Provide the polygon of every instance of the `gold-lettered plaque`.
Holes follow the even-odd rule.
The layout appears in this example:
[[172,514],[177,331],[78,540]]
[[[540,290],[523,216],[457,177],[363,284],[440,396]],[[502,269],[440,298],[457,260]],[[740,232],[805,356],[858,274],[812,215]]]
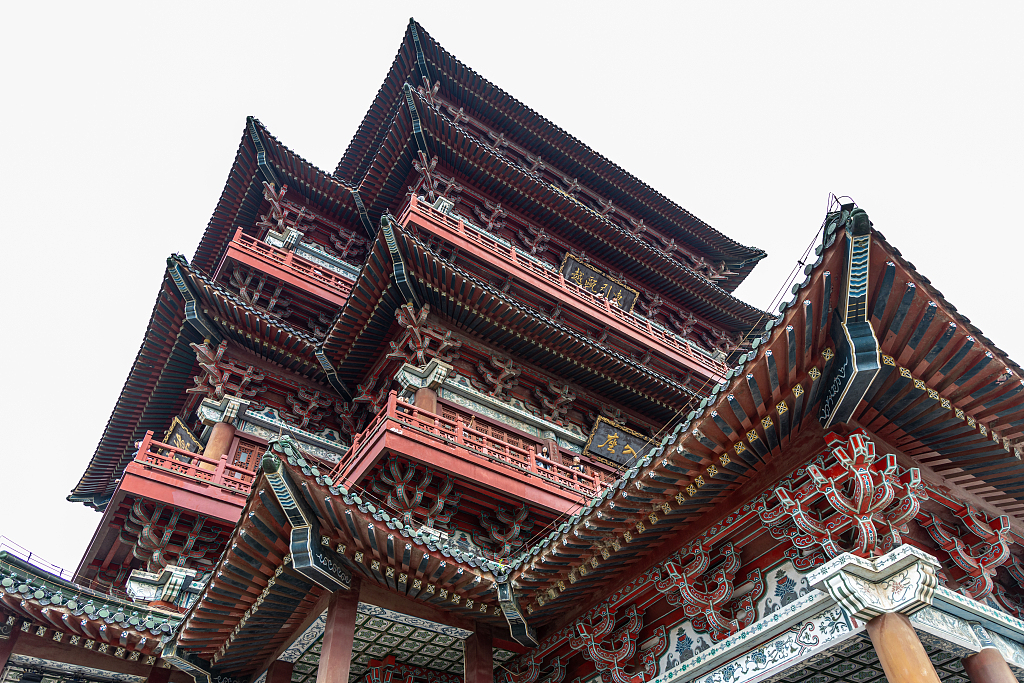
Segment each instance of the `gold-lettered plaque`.
[[593,455],[619,465],[630,465],[645,455],[653,445],[650,439],[635,431],[622,427],[602,416],[597,419],[584,450],[588,454]]
[[610,300],[615,305],[627,312],[631,312],[639,295],[638,291],[620,281],[593,267],[580,262],[567,253],[559,272],[567,282],[571,282],[577,286],[594,294]]
[[163,438],[162,442],[179,449],[198,454],[202,454],[203,446],[199,440],[186,426],[177,416],[174,418],[170,427]]

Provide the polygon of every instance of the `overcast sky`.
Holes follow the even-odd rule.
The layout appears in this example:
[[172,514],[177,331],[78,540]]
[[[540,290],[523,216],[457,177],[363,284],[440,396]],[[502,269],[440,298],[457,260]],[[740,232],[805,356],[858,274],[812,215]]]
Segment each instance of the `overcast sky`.
[[7,213],[2,271],[3,371],[0,532],[64,568],[74,569],[101,515],[65,500],[95,449],[142,339],[169,253],[191,257],[226,180],[248,114],[257,116],[284,144],[323,169],[333,170],[392,63],[410,15],[470,67],[721,231],[769,253],[736,294],[755,306],[766,307],[821,223],[830,192],[852,196],[886,237],[953,303],[1016,361],[1024,362],[1020,305],[1024,59],[1023,3],[831,3],[449,2],[13,3],[6,10],[0,114],[4,136],[0,188]]

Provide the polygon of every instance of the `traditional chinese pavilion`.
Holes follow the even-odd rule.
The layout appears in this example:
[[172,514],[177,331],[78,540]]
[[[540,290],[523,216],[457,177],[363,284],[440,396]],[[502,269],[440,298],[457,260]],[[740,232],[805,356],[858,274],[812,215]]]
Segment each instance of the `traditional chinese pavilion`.
[[129,683],[509,683],[1000,682],[1024,679],[1024,386],[1019,369],[928,282],[852,203],[835,202],[825,217],[815,258],[778,313],[763,314],[730,294],[765,253],[733,242],[477,75],[411,21],[389,74],[335,171],[318,170],[277,141],[257,119],[248,119],[225,189],[194,257],[170,256],[144,341],[101,440],[69,500],[95,507],[101,520],[71,582],[0,552],[0,659],[4,681],[114,681]]

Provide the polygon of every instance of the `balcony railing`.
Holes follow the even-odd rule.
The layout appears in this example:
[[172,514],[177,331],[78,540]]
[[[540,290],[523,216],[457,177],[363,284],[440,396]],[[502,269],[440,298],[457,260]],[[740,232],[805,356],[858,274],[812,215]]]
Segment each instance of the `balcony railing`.
[[346,457],[336,465],[330,475],[334,481],[344,481],[349,466],[360,460],[386,430],[398,431],[422,442],[462,453],[469,459],[485,461],[493,468],[505,469],[529,478],[534,478],[570,493],[572,498],[588,498],[596,495],[613,476],[586,464],[582,466],[584,471],[578,471],[554,458],[543,455],[543,444],[538,441],[534,442],[518,435],[504,434],[502,429],[486,423],[486,427],[477,429],[467,425],[460,415],[452,419],[428,412],[397,398],[397,392],[391,391],[386,406],[362,432],[354,437],[352,447]]
[[558,295],[575,301],[592,317],[599,320],[614,320],[639,339],[665,350],[670,357],[679,357],[686,362],[695,366],[719,380],[723,379],[728,369],[726,365],[694,350],[685,340],[645,319],[624,310],[613,304],[610,299],[593,293],[566,280],[560,273],[521,253],[513,246],[483,231],[468,226],[465,221],[448,215],[419,200],[414,194],[399,220],[403,226],[407,225],[410,217],[416,215],[429,221],[425,224],[416,223],[421,227],[448,238],[460,239],[482,248],[494,256],[499,264],[510,264],[533,279],[555,289]]
[[[291,251],[279,248],[246,234],[239,227],[228,246],[228,256],[244,255],[263,263],[274,266],[284,272],[301,278],[329,292],[328,299],[339,305],[347,299],[351,291],[353,281],[327,268],[312,262]],[[250,261],[248,265],[256,265]]]
[[142,441],[137,442],[138,449],[134,460],[145,467],[170,473],[191,480],[247,496],[255,478],[255,472],[228,464],[228,458],[213,459],[153,440],[153,431],[148,431]]

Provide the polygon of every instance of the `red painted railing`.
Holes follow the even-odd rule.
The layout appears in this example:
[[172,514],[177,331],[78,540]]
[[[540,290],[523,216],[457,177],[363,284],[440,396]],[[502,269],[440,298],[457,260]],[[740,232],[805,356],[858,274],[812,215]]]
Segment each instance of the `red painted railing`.
[[228,464],[228,458],[213,459],[153,440],[153,431],[148,431],[142,441],[137,442],[138,450],[135,456],[135,461],[145,466],[169,472],[179,476],[239,493],[247,496],[256,476],[252,471]]
[[479,230],[467,227],[464,221],[449,216],[420,201],[413,194],[399,221],[405,226],[410,215],[415,213],[494,254],[502,264],[509,264],[559,289],[594,311],[607,316],[611,316],[642,338],[669,348],[710,372],[716,379],[723,379],[728,369],[726,365],[696,351],[686,342],[672,333],[654,326],[648,321],[633,315],[612,304],[610,299],[587,290],[565,279],[560,272],[553,271],[519,254],[516,249]]
[[518,472],[521,476],[534,477],[572,493],[574,497],[590,497],[598,493],[602,485],[600,478],[586,473],[586,464],[583,473],[541,454],[543,443],[519,439],[526,447],[517,446],[470,427],[459,417],[453,420],[428,412],[397,398],[396,391],[391,391],[386,406],[362,432],[354,437],[352,447],[329,475],[336,481],[343,481],[345,473],[351,464],[358,461],[367,448],[371,447],[385,430],[391,430],[449,451],[460,451],[470,457],[487,461],[490,465]]
[[229,245],[264,259],[316,282],[321,285],[336,291],[346,298],[352,290],[352,281],[324,267],[307,260],[291,251],[279,248],[248,235],[247,236],[240,227]]

